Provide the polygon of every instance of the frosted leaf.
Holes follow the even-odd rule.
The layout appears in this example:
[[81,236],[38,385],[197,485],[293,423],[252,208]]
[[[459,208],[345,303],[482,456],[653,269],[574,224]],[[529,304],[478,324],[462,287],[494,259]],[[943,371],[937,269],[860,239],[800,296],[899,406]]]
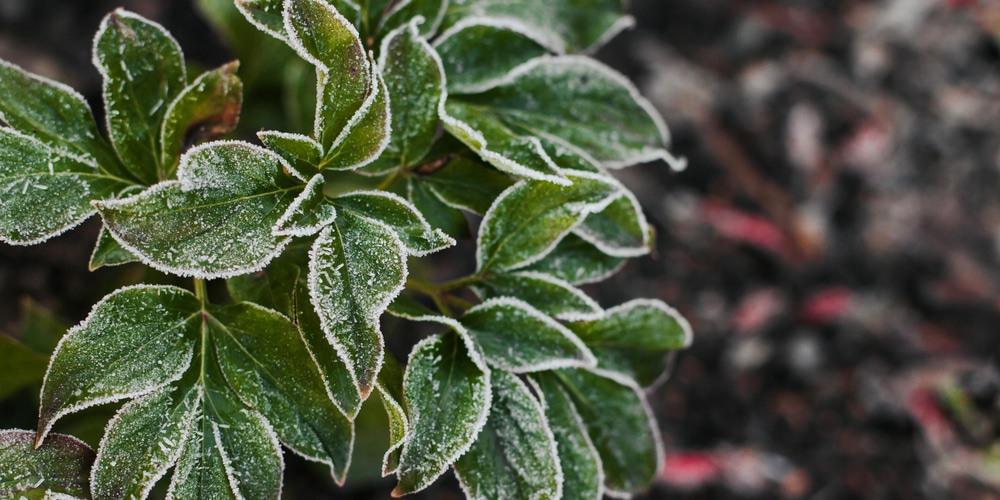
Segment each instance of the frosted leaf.
[[511,374],[501,371],[494,371],[491,378],[493,400],[489,417],[472,447],[453,466],[467,498],[476,500],[507,499],[562,499],[563,472],[560,466],[555,440],[541,407],[523,383]]
[[[438,125],[437,107],[444,90],[444,72],[436,52],[418,33],[419,18],[414,18],[411,22],[389,33],[384,39],[381,47],[379,65],[382,71],[392,106],[391,122],[392,134],[384,156],[398,160],[396,166],[409,166],[418,164],[426,155],[434,141]],[[413,3],[399,5],[405,9]]]
[[406,247],[410,255],[421,256],[436,252],[454,245],[455,240],[440,230],[432,228],[417,208],[407,201],[395,194],[383,191],[360,191],[341,196],[334,200],[334,204],[344,210],[350,211],[359,216],[376,220],[386,224],[395,232]]
[[98,237],[97,242],[91,256],[89,268],[92,271],[104,266],[115,266],[138,261],[139,259],[125,249],[114,239],[102,224]]
[[399,481],[392,494],[398,496],[418,491],[426,487],[447,470],[454,461],[468,450],[484,425],[490,410],[491,393],[490,386],[490,372],[474,352],[469,351],[465,342],[456,332],[429,337],[418,343],[411,352],[404,376],[404,392],[411,422],[401,453],[397,474]]
[[582,369],[552,371],[570,396],[600,456],[605,477],[606,495],[615,497],[630,496],[632,492],[647,488],[658,471],[662,469],[663,449],[657,425],[642,392],[634,383],[625,384]]
[[74,158],[93,167],[99,167],[113,175],[123,175],[124,171],[111,147],[102,139],[93,115],[83,96],[68,86],[28,72],[6,61],[0,60],[0,123],[5,123],[14,128],[28,133],[63,156]]
[[256,134],[264,145],[284,158],[294,169],[291,173],[302,180],[307,180],[303,175],[318,169],[323,156],[322,146],[313,139],[304,135],[273,131],[261,131]]
[[584,56],[538,57],[514,69],[503,79],[495,82],[493,87],[478,94],[453,97],[447,110],[477,109],[481,120],[495,127],[503,126],[526,130],[555,142],[563,142],[585,151],[609,168],[620,168],[646,161],[663,160],[678,170],[685,168],[684,162],[673,157],[664,149],[668,140],[666,127],[653,107],[625,77],[604,65]]
[[279,218],[272,230],[275,235],[282,236],[308,236],[318,233],[321,229],[335,220],[336,216],[336,209],[331,205],[324,203],[325,199],[323,192],[324,179],[322,174],[316,174],[306,185],[304,189],[286,210],[284,214]]
[[127,182],[104,173],[92,165],[62,154],[41,141],[5,127],[0,127],[0,241],[18,245],[34,244],[48,239],[76,226],[95,212],[90,201],[113,197],[128,186]]
[[509,188],[497,198],[483,220],[478,237],[477,269],[499,271],[523,267],[544,257],[585,215],[602,209],[619,194],[621,187],[607,176],[575,171],[570,178],[573,184],[567,186],[535,181],[523,181]]
[[183,89],[167,108],[160,134],[161,148],[161,163],[164,169],[163,178],[171,178],[178,164],[181,153],[187,148],[206,141],[222,137],[234,130],[239,119],[242,100],[242,81],[235,75],[239,65],[236,60],[218,68],[204,73]]
[[388,33],[408,23],[412,23],[414,19],[420,19],[418,35],[424,37],[429,37],[436,32],[444,16],[449,0],[402,0],[394,4],[383,14],[381,23],[378,31],[380,36],[389,37]]
[[109,135],[117,153],[130,172],[147,185],[167,178],[167,167],[161,160],[160,130],[169,104],[186,88],[186,73],[183,56],[179,44],[162,26],[123,9],[118,9],[104,18],[94,39],[93,62],[103,77],[103,90]]
[[383,359],[383,341],[379,324],[379,316],[402,289],[407,275],[405,247],[393,231],[383,223],[343,212],[336,222],[323,230],[312,247],[309,268],[309,290],[312,303],[321,321],[322,330],[345,362],[360,393],[364,399],[373,387]]
[[401,449],[409,427],[409,419],[406,412],[403,388],[403,371],[393,355],[387,350],[382,368],[379,374],[376,387],[386,412],[389,423],[389,447],[383,456],[383,468],[382,475],[386,476],[395,472],[398,468]]
[[485,214],[495,199],[506,189],[512,185],[510,178],[491,167],[476,160],[463,157],[459,157],[449,160],[445,166],[431,175],[421,178],[420,182],[428,185],[430,190],[442,201],[450,206],[475,213],[481,215]]
[[280,441],[303,457],[327,465],[338,484],[343,484],[350,460],[354,434],[353,426],[328,397],[319,371],[298,331],[290,321],[278,313],[250,303],[228,306],[209,306],[209,323],[218,353],[220,365],[227,381],[245,404],[258,411],[273,425]]
[[486,18],[523,24],[539,34],[539,41],[550,50],[561,53],[594,50],[619,32],[633,25],[632,17],[623,16],[624,9],[622,0],[529,0],[525,1],[495,0],[451,0],[443,25],[446,29],[465,18]]
[[651,385],[667,370],[670,352],[690,346],[692,339],[692,332],[689,323],[675,310],[659,300],[637,299],[608,310],[603,318],[592,321],[568,323],[568,328],[576,333],[598,358],[598,368],[600,372],[609,371],[607,377],[633,379],[643,387]]
[[164,272],[203,278],[227,277],[258,270],[279,253],[289,237],[273,235],[271,229],[302,189],[283,173],[286,164],[282,158],[263,148],[236,141],[218,141],[193,148],[183,156],[178,172],[179,181],[162,182],[137,195],[122,199],[95,203],[109,231],[120,244],[148,265]]
[[95,405],[143,395],[180,378],[190,364],[200,325],[199,304],[193,294],[179,288],[141,285],[121,289],[102,299],[83,322],[72,329],[62,338],[52,355],[41,393],[38,442],[42,442],[51,427],[61,416]]
[[199,386],[188,386],[183,389],[167,386],[132,401],[121,408],[107,426],[91,476],[92,490],[96,498],[147,498],[150,491],[156,483],[178,459],[186,442],[190,438],[201,403],[202,394]]
[[530,379],[542,400],[548,424],[555,438],[560,463],[563,473],[563,498],[601,500],[604,490],[604,482],[603,467],[598,452],[589,436],[585,425],[570,397],[558,382],[556,377],[549,373],[532,374]]
[[396,181],[386,188],[388,192],[392,192],[410,201],[419,211],[432,227],[441,229],[444,233],[455,238],[470,238],[471,234],[468,221],[459,209],[450,206],[434,193],[430,184],[425,178],[420,178],[410,175],[398,176]]
[[[288,42],[282,15],[284,0],[236,0],[235,4],[248,21],[262,31],[282,41]],[[360,6],[352,0],[328,0],[336,9],[351,19],[360,18]]]
[[447,78],[448,91],[453,94],[476,93],[490,87],[517,66],[531,59],[549,53],[537,40],[545,38],[545,33],[538,33],[529,25],[510,19],[484,18],[465,18],[458,22],[435,40],[434,46],[440,56]]
[[606,254],[616,257],[634,257],[647,254],[650,250],[650,227],[635,196],[629,190],[623,190],[622,195],[601,211],[589,215],[573,229],[574,234],[589,242]]
[[392,120],[388,90],[384,79],[373,60],[369,65],[371,86],[365,100],[341,131],[332,144],[328,146],[322,167],[337,170],[348,170],[363,167],[377,159],[390,143]]
[[623,267],[625,260],[621,258],[610,256],[601,251],[588,242],[571,233],[563,238],[552,251],[540,260],[524,268],[527,271],[533,271],[545,273],[576,285],[599,282],[613,275]]
[[404,292],[394,300],[388,307],[386,312],[400,318],[408,319],[416,321],[420,321],[426,318],[440,315],[437,312],[432,310],[410,296]]
[[543,273],[524,271],[526,272],[503,273],[486,277],[482,282],[473,287],[483,299],[503,297],[514,297],[524,301],[545,314],[563,320],[575,320],[594,319],[603,313],[596,302],[579,289],[567,282]]
[[511,372],[521,373],[567,367],[592,367],[597,364],[594,356],[574,334],[557,322],[520,300],[508,297],[488,300],[466,312],[459,320],[467,330],[469,335],[481,349],[486,360],[492,365]]
[[89,473],[95,457],[94,451],[86,444],[74,437],[61,434],[52,434],[42,447],[35,448],[35,433],[31,431],[10,429],[0,431],[0,478],[0,498],[47,498],[52,497],[90,499],[89,486]]

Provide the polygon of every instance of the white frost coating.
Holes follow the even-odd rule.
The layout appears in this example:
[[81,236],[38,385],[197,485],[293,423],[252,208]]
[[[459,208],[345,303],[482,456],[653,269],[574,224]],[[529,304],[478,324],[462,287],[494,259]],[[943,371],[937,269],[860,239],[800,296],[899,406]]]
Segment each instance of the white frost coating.
[[637,307],[649,307],[657,309],[674,318],[681,327],[684,334],[684,338],[683,349],[691,346],[693,339],[693,331],[688,321],[675,309],[662,301],[657,299],[639,298],[624,303],[606,310],[605,314],[605,318],[621,313],[626,313]]
[[406,436],[410,433],[410,423],[408,418],[404,418],[408,415],[404,407],[391,396],[381,383],[376,383],[376,390],[378,390],[383,403],[393,407],[399,414],[405,416],[402,420],[404,431],[403,437],[395,444],[389,447],[383,456],[382,465],[382,477],[386,477],[391,474],[395,473],[398,468],[398,463],[396,468],[389,467],[389,460],[391,456],[396,450],[401,448],[406,440]]
[[[646,255],[649,253],[649,225],[640,205],[634,194],[629,190],[623,188],[619,198],[623,197],[628,199],[631,204],[636,215],[637,221],[641,229],[643,246],[631,248],[625,247],[610,246],[602,239],[588,231],[582,230],[582,224],[576,226],[572,232],[577,236],[589,243],[605,254],[613,257],[630,258]],[[616,197],[612,202],[617,201]]]
[[[369,70],[369,80],[372,86],[371,91],[361,106],[351,118],[328,149],[328,151],[336,150],[347,138],[359,122],[367,116],[379,94],[384,92],[385,112],[383,123],[384,133],[382,138],[371,155],[355,164],[338,168],[346,170],[355,169],[365,166],[377,159],[387,147],[391,139],[392,128],[391,123],[391,104],[386,85],[382,75],[374,61],[374,56],[370,51],[367,61],[367,66]],[[316,104],[319,110],[320,104]]]
[[313,33],[300,33],[297,27],[292,22],[292,7],[299,2],[308,2],[323,7],[344,27],[346,27],[356,40],[360,40],[360,36],[357,30],[351,22],[345,17],[330,3],[314,0],[284,0],[282,15],[286,32],[289,36],[285,40],[291,48],[297,52],[301,58],[312,64],[318,69],[325,73],[329,73],[329,67],[324,63],[312,55],[305,47],[302,37],[307,36],[312,37]]
[[[176,375],[154,386],[130,393],[124,393],[88,400],[60,410],[53,414],[38,432],[36,439],[36,447],[41,445],[54,424],[63,416],[93,406],[126,399],[133,399],[151,393],[180,379],[187,370],[193,357],[193,350],[188,358],[182,369],[178,370]],[[79,332],[87,327],[99,308],[112,297],[122,292],[135,289],[156,290],[175,290],[190,294],[190,292],[175,286],[165,285],[149,285],[139,284],[120,288],[102,298],[99,302],[94,305],[86,318],[79,324],[70,329],[59,341],[50,357],[40,394],[44,394],[53,362],[58,356],[64,343]]]
[[[196,90],[199,86],[204,85],[204,81],[209,77],[212,76],[212,72],[207,71],[196,78],[196,80],[182,89],[168,106],[164,114],[165,121],[171,116],[175,108],[181,103],[188,93]],[[161,125],[159,133],[160,149],[159,153],[162,157],[165,153],[164,149],[166,145],[166,136],[168,127]]]
[[598,303],[581,290],[566,281],[545,273],[533,271],[518,271],[518,272],[509,273],[514,276],[521,276],[527,278],[545,282],[563,288],[583,302],[591,309],[591,313],[576,312],[578,313],[567,312],[556,315],[557,319],[570,322],[595,320],[605,316],[604,312],[601,308]]
[[630,15],[625,15],[620,17],[597,39],[590,45],[579,52],[583,55],[593,56],[599,49],[605,45],[612,39],[622,32],[635,26],[636,22],[634,18]]
[[[603,467],[603,462],[599,452],[596,447],[588,432],[582,417],[570,397],[560,385],[554,385],[554,388],[559,391],[560,395],[567,403],[566,407],[570,410],[580,434],[583,438],[586,445],[596,462],[597,468],[597,478],[598,490],[594,500],[599,500],[606,494],[605,487],[605,475]],[[534,380],[530,378],[528,380],[534,384]]]
[[[300,134],[277,131],[260,131],[256,134],[263,143],[267,143],[266,137],[276,137],[287,140],[307,144],[314,149],[316,158],[320,159],[325,155],[321,144],[311,137]],[[306,176],[296,170],[289,165],[289,172],[298,179],[304,182],[309,180]]]
[[[431,35],[436,32],[442,23],[449,4],[450,3],[446,0],[441,1],[437,12],[429,25],[428,33]],[[390,11],[383,14],[383,19],[388,19],[395,15],[413,2],[413,0],[404,0],[396,5]],[[424,16],[418,15],[413,18],[413,20],[420,19],[419,24],[425,22]]]
[[[209,175],[207,169],[195,170],[200,165],[193,159],[198,157],[202,151],[226,148],[243,148],[280,164],[282,168],[294,173],[302,180],[307,179],[293,169],[286,159],[268,149],[245,141],[235,140],[220,140],[206,143],[190,148],[181,158],[177,171],[178,180],[181,184],[182,190],[186,192],[202,188],[226,188],[226,185],[218,185],[217,182],[224,182],[213,176]],[[153,186],[154,188],[165,183],[161,182]],[[217,170],[223,170],[218,166],[213,166]],[[232,165],[227,168],[234,168]]]
[[[272,446],[274,453],[278,458],[279,465],[278,490],[277,498],[280,498],[281,489],[283,485],[283,481],[284,463],[281,445],[276,433],[270,423],[258,412],[246,409],[239,410],[247,419],[256,419],[263,429]],[[233,469],[231,461],[222,444],[220,425],[213,420],[210,422],[216,442],[218,445],[217,449],[221,457],[227,478],[231,487],[231,491],[237,499],[244,499],[245,498],[239,488],[239,472]]]
[[584,358],[583,360],[567,359],[559,359],[546,362],[523,366],[503,366],[494,360],[490,362],[496,366],[512,373],[525,373],[563,368],[591,368],[597,366],[597,359],[585,344],[574,333],[564,326],[520,299],[512,297],[498,297],[487,300],[468,310],[466,314],[486,309],[498,307],[513,307],[521,310],[559,333],[577,348]]
[[[348,197],[356,195],[373,196],[390,199],[404,207],[418,219],[420,224],[426,232],[434,234],[440,240],[447,242],[445,246],[424,251],[414,248],[404,247],[409,255],[419,257],[428,255],[457,244],[455,239],[438,228],[433,228],[421,212],[409,201],[393,192],[373,190],[361,190],[359,191],[353,191],[340,197]],[[354,212],[359,216],[367,220],[375,221],[385,223],[382,221],[369,215]]]
[[309,236],[318,232],[324,227],[334,222],[336,218],[336,209],[330,205],[330,213],[323,219],[312,225],[300,226],[294,224],[293,218],[303,214],[302,204],[318,194],[321,198],[324,180],[323,174],[316,174],[306,185],[302,192],[296,198],[272,227],[272,234],[279,236],[296,236],[300,237]]
[[273,30],[265,24],[258,21],[244,6],[244,0],[236,0],[235,4],[237,8],[246,19],[251,24],[261,31],[291,46],[291,43],[284,33],[280,33]]

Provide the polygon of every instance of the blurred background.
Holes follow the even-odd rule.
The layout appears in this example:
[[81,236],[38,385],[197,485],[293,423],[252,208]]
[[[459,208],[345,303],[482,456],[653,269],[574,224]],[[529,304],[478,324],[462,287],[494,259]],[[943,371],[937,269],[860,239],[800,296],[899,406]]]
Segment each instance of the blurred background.
[[[1000,0],[633,0],[630,9],[638,23],[595,55],[632,78],[662,113],[672,132],[672,151],[689,159],[689,169],[677,175],[660,163],[621,170],[619,178],[637,194],[657,232],[655,256],[631,261],[615,278],[586,290],[606,307],[637,297],[658,297],[682,311],[696,331],[694,346],[677,356],[672,378],[648,393],[667,446],[667,465],[645,498],[872,498],[1000,498],[1000,82]],[[309,72],[293,65],[277,73],[270,64],[289,59],[280,46],[249,36],[245,22],[219,15],[218,0],[150,0],[110,1],[0,0],[0,58],[75,87],[100,111],[100,77],[90,62],[91,40],[103,15],[119,5],[160,22],[177,37],[191,65],[208,69],[246,53],[239,73],[248,87],[241,124],[249,132],[265,127],[305,128],[312,111],[294,106],[297,88],[312,92]],[[0,246],[0,333],[36,338],[37,370],[65,326],[79,322],[99,298],[124,283],[168,279],[146,274],[141,266],[86,271],[98,224],[92,219],[80,229],[33,248]],[[324,472],[289,456],[285,495],[291,498],[329,497],[332,483]],[[38,387],[30,385],[0,400],[0,428],[34,426]],[[387,498],[392,483],[367,477],[358,458],[342,494],[346,498]],[[96,444],[112,407],[69,419],[63,430]],[[416,498],[462,498],[450,476]]]

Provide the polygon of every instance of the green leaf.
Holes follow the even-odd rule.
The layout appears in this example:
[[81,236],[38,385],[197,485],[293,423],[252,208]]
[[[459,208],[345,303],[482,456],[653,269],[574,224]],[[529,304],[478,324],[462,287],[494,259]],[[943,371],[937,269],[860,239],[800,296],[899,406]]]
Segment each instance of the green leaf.
[[99,452],[91,477],[93,484],[92,489],[96,498],[147,498],[150,491],[156,483],[178,459],[186,442],[191,435],[202,396],[200,386],[187,386],[183,390],[172,386],[166,386],[123,406],[109,423],[99,448]]
[[[523,383],[511,374],[501,371],[494,371],[491,378],[493,400],[489,418],[472,447],[453,465],[467,498],[481,500],[507,498],[562,499],[563,471],[560,466],[555,440],[541,407]],[[579,471],[570,471],[574,476]]]
[[448,205],[432,192],[428,182],[410,175],[398,176],[396,181],[388,187],[388,192],[393,192],[410,201],[427,220],[432,227],[439,228],[447,234],[456,238],[469,238],[471,234],[467,220],[460,210]]
[[35,448],[35,433],[29,430],[0,430],[0,463],[5,464],[0,470],[0,497],[21,499],[64,498],[89,498],[89,482],[90,470],[95,458],[94,451],[83,442],[71,436],[60,434],[52,434],[43,446]]
[[[419,163],[426,155],[435,139],[438,122],[438,104],[444,92],[444,74],[438,54],[418,33],[417,18],[392,32],[384,39],[381,47],[379,65],[384,77],[392,107],[391,139],[385,152],[386,156],[399,159],[398,166],[410,166]],[[405,10],[413,2],[402,6]]]
[[415,19],[422,19],[412,26],[420,25],[418,35],[422,37],[429,37],[435,33],[443,18],[449,2],[445,0],[402,0],[397,2],[383,14],[383,20],[379,28],[379,34],[387,38],[391,36],[386,34],[406,24],[413,23]]
[[189,85],[172,101],[167,109],[160,135],[160,139],[162,147],[161,160],[164,170],[163,178],[171,178],[178,164],[181,153],[187,148],[209,140],[220,138],[233,131],[239,119],[242,100],[242,83],[236,74],[239,64],[236,60],[211,71],[205,72]]
[[567,235],[557,244],[555,248],[540,260],[524,268],[527,271],[542,272],[571,283],[577,285],[602,281],[619,271],[625,262],[623,258],[610,256],[599,250],[590,243],[571,233]]
[[370,393],[383,361],[384,342],[380,331],[379,317],[404,286],[407,274],[405,248],[395,232],[381,222],[345,213],[339,216],[336,223],[326,227],[320,234],[310,251],[309,278],[309,290],[312,303],[321,321],[322,330],[345,362],[363,400]]
[[488,300],[466,312],[460,319],[461,324],[468,330],[468,334],[482,350],[485,359],[492,365],[512,372],[521,373],[567,367],[594,367],[597,362],[593,355],[573,333],[558,323],[521,300],[509,297]]
[[564,281],[543,273],[526,271],[524,272],[505,273],[489,276],[474,287],[478,294],[485,299],[504,297],[514,297],[524,301],[545,314],[562,320],[573,321],[592,319],[601,315],[602,311],[596,302],[579,289]]
[[301,57],[316,66],[318,73],[318,98],[314,130],[315,137],[328,152],[341,134],[350,124],[374,89],[370,63],[355,26],[331,5],[319,0],[289,1],[284,4],[285,27],[288,31],[288,41]]
[[336,219],[336,210],[333,206],[326,204],[323,189],[324,179],[322,174],[316,174],[306,185],[302,192],[291,204],[272,229],[273,233],[280,236],[309,236],[317,233]]
[[109,231],[121,245],[151,267],[169,273],[206,278],[228,277],[258,270],[279,253],[289,238],[275,235],[270,231],[300,191],[283,172],[287,165],[282,158],[263,148],[236,141],[220,141],[197,146],[184,155],[178,170],[179,180],[162,182],[139,194],[126,198],[95,203]]
[[372,84],[367,97],[358,110],[328,149],[322,167],[337,170],[348,170],[360,168],[373,162],[383,153],[390,141],[392,119],[389,106],[388,90],[383,77],[373,60],[370,65]]
[[313,139],[304,135],[272,131],[261,131],[256,134],[264,145],[281,156],[293,166],[296,172],[306,173],[317,170],[323,156],[322,146]]
[[395,472],[398,467],[403,443],[409,428],[409,420],[406,412],[403,388],[403,371],[396,360],[392,353],[387,351],[383,365],[378,377],[376,387],[388,418],[389,426],[389,446],[383,457],[382,468],[382,475],[386,476]]
[[80,162],[119,176],[124,175],[124,171],[110,146],[102,138],[92,113],[83,96],[68,86],[28,72],[6,61],[0,60],[0,123],[5,123],[26,134],[36,138],[63,157],[74,158]]
[[481,215],[485,214],[493,202],[502,192],[513,184],[510,178],[487,165],[476,160],[459,156],[449,160],[442,168],[420,179],[437,197],[449,206],[469,211]]
[[435,40],[434,46],[440,56],[447,79],[448,91],[454,94],[473,93],[487,89],[520,64],[549,53],[543,46],[532,38],[533,32],[525,32],[525,26],[492,18],[472,18],[461,20]]
[[386,191],[360,191],[337,197],[334,201],[335,205],[343,210],[348,210],[359,216],[373,219],[386,224],[395,232],[407,249],[409,255],[422,256],[436,252],[454,245],[455,240],[440,230],[432,228],[417,208],[399,196]]
[[105,266],[113,266],[140,261],[137,257],[127,250],[126,250],[114,239],[103,225],[98,234],[98,239],[90,259],[89,268],[92,271]]
[[[236,0],[236,5],[249,22],[262,31],[282,41],[288,41],[282,14],[284,1],[280,0]],[[332,6],[349,18],[358,18],[360,14],[360,8],[357,3],[350,0],[328,0]]]
[[601,211],[590,214],[578,225],[572,229],[574,234],[589,242],[606,254],[616,257],[634,257],[648,254],[650,250],[650,228],[635,195],[624,189],[622,195]]
[[432,310],[404,292],[393,301],[388,307],[386,312],[400,318],[408,319],[416,321],[420,321],[427,317],[439,316],[439,313]]
[[327,396],[321,375],[309,351],[295,326],[280,314],[251,303],[244,303],[231,306],[211,306],[208,310],[220,364],[227,381],[246,404],[260,412],[274,427],[281,442],[305,458],[328,465],[337,484],[343,484],[350,460],[353,437],[353,426]]
[[548,373],[532,374],[530,380],[543,401],[548,424],[555,438],[560,464],[564,471],[563,480],[563,498],[600,500],[603,495],[604,477],[601,459],[571,398],[559,384],[556,377]]
[[497,198],[483,219],[478,238],[477,269],[481,271],[489,270],[497,272],[526,266],[544,257],[571,229],[582,218],[592,212],[599,211],[619,193],[621,188],[609,177],[576,171],[571,178],[573,182],[567,187],[539,181],[522,181],[509,188]]
[[83,322],[69,331],[55,348],[41,394],[38,443],[42,442],[56,420],[64,415],[95,405],[144,395],[179,379],[190,364],[200,324],[199,303],[193,294],[178,288],[140,285],[121,289],[102,299]]
[[623,30],[633,25],[634,21],[631,17],[623,16],[624,4],[621,0],[530,0],[513,2],[509,0],[466,0],[454,2],[448,9],[443,26],[446,30],[463,19],[473,19],[487,18],[494,21],[518,26],[519,30],[531,33],[536,40],[551,50],[559,53],[592,51]]
[[308,252],[311,245],[307,240],[298,240],[290,246],[262,272],[230,278],[227,283],[231,295],[238,301],[253,302],[278,311],[292,319],[298,327],[303,339],[314,358],[323,378],[324,387],[329,397],[348,418],[353,419],[360,409],[362,401],[345,363],[331,347],[320,325],[320,320],[310,301],[308,286]]
[[103,77],[103,94],[107,110],[107,122],[110,138],[119,156],[131,172],[148,185],[167,178],[168,168],[161,160],[160,130],[168,107],[187,85],[183,55],[177,41],[161,26],[123,9],[118,9],[103,19],[94,41],[93,60]]
[[28,386],[42,381],[48,364],[48,358],[41,354],[34,352],[16,339],[0,333],[0,366],[5,367],[0,373],[0,402],[13,394]]
[[57,150],[34,138],[5,127],[0,129],[0,241],[17,245],[27,245],[39,243],[75,227],[94,213],[90,201],[113,197],[128,186],[126,181],[107,175],[94,166],[68,156],[62,156]]
[[631,492],[647,488],[658,471],[662,469],[663,455],[662,444],[656,423],[640,389],[632,384],[627,385],[585,370],[561,370],[554,372],[573,401],[601,458],[608,496],[629,496]]
[[392,492],[393,496],[400,496],[424,489],[470,448],[486,421],[490,410],[491,395],[489,370],[474,349],[459,332],[427,337],[416,345],[410,355],[404,376],[404,392],[411,419],[406,439],[403,445],[397,472],[399,482]]
[[569,323],[568,327],[580,337],[598,359],[598,368],[603,375],[613,378],[624,376],[633,379],[644,387],[651,385],[668,369],[669,355],[676,350],[688,347],[693,339],[690,325],[677,311],[658,300],[637,299],[608,310],[603,318],[597,320]]

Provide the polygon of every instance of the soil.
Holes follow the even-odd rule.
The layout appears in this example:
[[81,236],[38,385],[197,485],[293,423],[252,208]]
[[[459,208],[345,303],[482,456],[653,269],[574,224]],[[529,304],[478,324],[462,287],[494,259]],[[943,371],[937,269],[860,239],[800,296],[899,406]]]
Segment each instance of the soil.
[[[636,27],[615,39],[596,56],[631,77],[658,108],[672,131],[672,151],[688,159],[688,170],[674,174],[663,164],[643,165],[619,172],[619,178],[636,192],[657,232],[655,257],[634,260],[613,279],[587,290],[606,307],[637,297],[658,297],[680,310],[695,327],[694,346],[676,356],[672,377],[648,392],[666,445],[666,466],[645,498],[816,498],[1000,498],[1000,370],[1000,21],[1000,4],[990,0],[632,0]],[[0,0],[0,56],[80,89],[93,103],[99,100],[99,77],[89,63],[90,40],[102,15],[119,4],[162,22],[180,41],[189,57],[208,67],[227,60],[226,47],[187,2],[154,1],[90,2]],[[97,299],[123,282],[142,278],[141,270],[86,272],[86,263],[98,226],[93,222],[42,245],[24,248],[0,246],[0,331],[17,333],[24,296],[42,304],[68,323],[78,322]],[[285,495],[296,497],[328,496],[329,478],[290,456]],[[346,498],[388,498],[391,480],[340,490]],[[463,498],[454,479],[448,476],[417,498]]]

